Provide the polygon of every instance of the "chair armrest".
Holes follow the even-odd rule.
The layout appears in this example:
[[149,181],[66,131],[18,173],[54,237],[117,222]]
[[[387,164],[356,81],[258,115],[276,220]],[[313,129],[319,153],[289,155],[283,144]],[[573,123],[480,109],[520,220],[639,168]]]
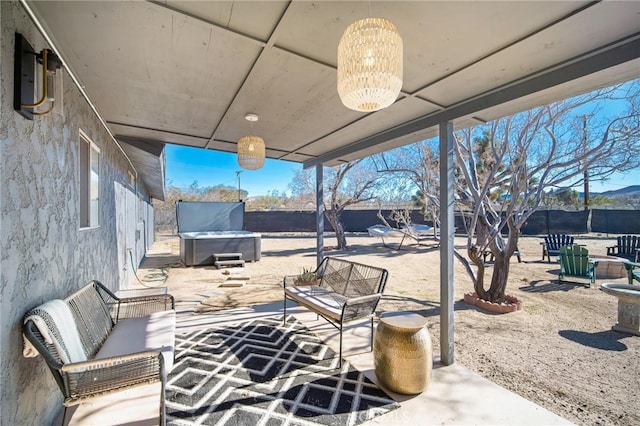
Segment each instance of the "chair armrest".
[[625,268],[629,271],[633,270],[635,268],[640,268],[640,263],[639,263],[628,261],[625,260],[624,263]]
[[[640,263],[628,261],[625,261],[624,264],[626,271],[627,269],[628,277],[628,283],[629,285],[633,285],[633,283],[634,279],[640,282]],[[638,269],[638,271],[634,271],[634,269]]]
[[152,383],[165,380],[164,361],[160,352],[146,351],[115,357],[90,360],[82,362],[66,364],[61,367],[60,371],[64,385],[65,406],[71,406],[101,396],[135,386]]
[[173,296],[169,294],[160,294],[158,295],[153,295],[124,298],[118,300],[114,321],[117,322],[123,319],[141,317],[151,315],[152,313],[170,310],[175,310],[175,300]]

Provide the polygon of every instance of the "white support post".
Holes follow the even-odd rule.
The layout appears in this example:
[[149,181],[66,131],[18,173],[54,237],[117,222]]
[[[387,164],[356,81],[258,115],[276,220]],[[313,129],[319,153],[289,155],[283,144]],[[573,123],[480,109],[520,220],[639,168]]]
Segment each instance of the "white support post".
[[450,122],[439,123],[440,189],[440,302],[441,306],[440,315],[440,336],[441,362],[445,365],[450,365],[454,363],[454,315],[453,296],[454,282],[453,261],[454,237],[455,233],[454,222],[454,172],[453,127]]
[[315,166],[316,170],[316,218],[317,240],[317,266],[319,266],[324,257],[324,217],[323,194],[323,164],[319,164]]

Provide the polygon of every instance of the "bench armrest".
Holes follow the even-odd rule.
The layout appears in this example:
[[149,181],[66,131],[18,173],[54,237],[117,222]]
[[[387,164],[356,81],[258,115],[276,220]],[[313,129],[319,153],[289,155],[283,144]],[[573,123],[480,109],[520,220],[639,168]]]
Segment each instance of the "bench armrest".
[[347,299],[342,308],[342,318],[343,322],[352,321],[357,319],[370,317],[374,312],[382,296],[380,293],[356,297]]
[[158,295],[154,295],[142,296],[118,299],[117,304],[114,321],[117,322],[123,319],[141,317],[151,315],[152,313],[170,310],[175,310],[175,300],[173,296],[169,294],[162,294]]
[[297,280],[299,276],[300,275],[285,275],[283,279],[283,286],[284,288],[292,286],[295,286]]
[[164,381],[166,376],[163,357],[160,352],[146,351],[122,356],[65,364],[59,369],[64,385],[65,406],[75,405],[89,400],[93,398],[105,395],[128,388],[160,381]]
[[351,305],[365,303],[375,301],[379,301],[382,295],[379,293],[369,295],[361,296],[350,298],[347,299],[345,304],[347,305]]
[[152,313],[170,310],[175,310],[175,300],[173,296],[169,294],[155,294],[132,297],[127,297],[121,298],[116,295],[98,280],[92,280],[90,283],[96,290],[102,300],[107,307],[114,323],[122,319],[139,317],[151,315]]

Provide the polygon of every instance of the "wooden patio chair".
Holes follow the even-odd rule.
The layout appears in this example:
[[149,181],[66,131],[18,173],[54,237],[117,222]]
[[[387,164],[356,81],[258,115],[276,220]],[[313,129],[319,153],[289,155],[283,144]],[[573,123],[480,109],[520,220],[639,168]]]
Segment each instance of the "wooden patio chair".
[[544,260],[545,255],[550,263],[551,256],[558,256],[560,253],[560,248],[564,246],[569,246],[574,244],[574,237],[566,234],[550,234],[544,237],[545,242],[539,243],[543,245],[542,252],[542,260]]
[[588,250],[584,247],[574,245],[561,247],[559,251],[560,253],[558,259],[560,263],[560,271],[558,281],[560,283],[564,277],[568,276],[572,277],[589,279],[589,283],[584,286],[588,288],[591,284],[595,282],[596,276],[595,267],[597,264],[597,260],[589,259]]
[[610,256],[621,257],[633,262],[640,262],[640,236],[632,235],[617,236],[617,244],[614,246],[607,247],[607,255]]

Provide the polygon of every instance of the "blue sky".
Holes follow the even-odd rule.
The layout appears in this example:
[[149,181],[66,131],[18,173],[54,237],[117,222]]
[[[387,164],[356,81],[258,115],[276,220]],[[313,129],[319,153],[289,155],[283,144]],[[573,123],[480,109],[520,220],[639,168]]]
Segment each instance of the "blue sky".
[[[289,194],[288,185],[293,179],[295,169],[302,169],[301,164],[278,160],[267,159],[263,168],[255,171],[242,169],[238,164],[235,153],[227,153],[173,145],[167,145],[165,150],[167,167],[166,176],[168,186],[187,187],[197,180],[199,187],[222,185],[237,187],[238,183],[236,172],[241,170],[240,178],[241,188],[249,192],[249,196],[267,195],[268,192],[275,190]],[[632,173],[613,175],[608,182],[590,182],[590,191],[599,192],[618,189],[632,185],[640,185],[640,170]],[[575,190],[582,191],[580,187]]]
[[267,195],[267,192],[275,190],[288,193],[288,184],[292,181],[294,174],[294,169],[302,169],[301,164],[286,161],[266,159],[264,167],[258,170],[245,170],[238,165],[236,154],[172,145],[167,145],[165,149],[166,157],[166,181],[168,186],[187,187],[197,180],[199,187],[206,187],[220,185],[238,187],[237,171],[242,171],[240,175],[241,189],[248,191],[249,196]]

